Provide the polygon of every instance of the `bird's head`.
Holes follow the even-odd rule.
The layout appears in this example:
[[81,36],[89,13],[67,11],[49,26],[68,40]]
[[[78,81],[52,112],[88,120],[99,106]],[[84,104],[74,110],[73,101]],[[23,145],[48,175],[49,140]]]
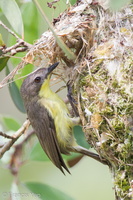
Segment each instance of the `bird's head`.
[[58,62],[52,65],[47,68],[40,68],[35,71],[29,75],[28,76],[23,82],[23,83],[20,90],[21,95],[24,101],[27,101],[36,96],[38,96],[40,90],[42,85],[49,79],[49,76],[52,71],[56,68],[59,63]]

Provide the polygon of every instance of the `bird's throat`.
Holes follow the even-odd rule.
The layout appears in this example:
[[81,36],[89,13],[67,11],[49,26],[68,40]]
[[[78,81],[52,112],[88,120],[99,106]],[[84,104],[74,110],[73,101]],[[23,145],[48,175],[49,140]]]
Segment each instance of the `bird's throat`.
[[42,98],[50,98],[54,92],[51,90],[49,85],[50,83],[50,78],[48,77],[49,78],[45,79],[44,83],[42,85],[39,93],[39,97]]

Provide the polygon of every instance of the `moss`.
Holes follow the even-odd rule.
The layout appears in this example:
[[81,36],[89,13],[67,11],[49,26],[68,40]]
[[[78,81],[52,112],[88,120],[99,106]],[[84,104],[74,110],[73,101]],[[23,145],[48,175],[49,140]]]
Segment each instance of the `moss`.
[[44,65],[47,59],[50,63],[61,61],[61,69],[56,70],[58,73],[65,82],[71,80],[73,84],[74,97],[77,101],[77,106],[86,136],[88,141],[102,157],[109,161],[115,181],[115,189],[116,199],[130,199],[129,194],[130,182],[133,178],[133,172],[131,166],[127,166],[127,164],[132,164],[133,158],[132,152],[133,148],[133,76],[133,53],[132,49],[133,45],[132,26],[131,27],[132,21],[133,5],[132,4],[117,13],[112,13],[108,10],[104,9],[98,3],[94,6],[86,4],[85,1],[77,1],[76,8],[78,8],[80,12],[75,12],[73,7],[60,16],[60,21],[54,24],[56,32],[64,42],[77,57],[76,60],[71,60],[65,56],[63,52],[59,47],[55,40],[53,34],[49,31],[43,34],[41,38],[36,43],[34,48],[29,51],[26,58],[31,57],[34,63],[33,57],[38,57],[38,61],[42,67]]

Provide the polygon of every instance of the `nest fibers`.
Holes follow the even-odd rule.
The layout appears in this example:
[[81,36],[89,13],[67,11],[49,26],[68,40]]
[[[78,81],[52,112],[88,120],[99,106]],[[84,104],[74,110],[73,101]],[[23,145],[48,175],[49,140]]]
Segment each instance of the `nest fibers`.
[[123,198],[131,195],[130,187],[131,179],[133,179],[133,138],[133,29],[133,4],[130,5],[118,12],[114,13],[108,10],[104,10],[103,7],[92,2],[79,1],[76,6],[71,8],[54,20],[54,29],[56,33],[77,57],[76,60],[70,60],[67,57],[58,45],[51,31],[46,31],[29,52],[25,58],[26,61],[34,63],[34,65],[44,66],[47,60],[52,63],[59,61],[62,63],[62,71],[61,76],[72,80],[73,84],[73,94],[78,103],[78,110],[88,142],[92,145],[101,156],[108,160],[113,171],[116,185],[115,188],[117,195]]

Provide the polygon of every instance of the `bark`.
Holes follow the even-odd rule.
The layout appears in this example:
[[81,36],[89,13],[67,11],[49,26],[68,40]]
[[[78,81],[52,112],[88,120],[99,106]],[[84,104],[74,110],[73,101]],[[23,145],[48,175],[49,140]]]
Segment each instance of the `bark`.
[[77,102],[77,107],[82,123],[83,128],[88,142],[97,151],[100,156],[108,161],[110,170],[114,178],[114,187],[116,198],[116,200],[132,200],[133,178],[133,58],[133,35],[132,31],[133,17],[132,13],[133,9],[133,5],[131,4],[121,10],[121,11],[114,13],[104,8],[99,4],[90,1],[90,4],[85,1],[79,1],[76,5],[62,14],[58,19],[54,19],[54,29],[56,33],[76,56],[75,60],[68,58],[58,45],[51,31],[45,32],[42,36],[28,53],[24,59],[27,62],[31,62],[38,66],[42,66],[46,65],[46,60],[52,63],[60,61],[61,68],[58,72],[63,80],[69,80],[73,89],[73,97]]

